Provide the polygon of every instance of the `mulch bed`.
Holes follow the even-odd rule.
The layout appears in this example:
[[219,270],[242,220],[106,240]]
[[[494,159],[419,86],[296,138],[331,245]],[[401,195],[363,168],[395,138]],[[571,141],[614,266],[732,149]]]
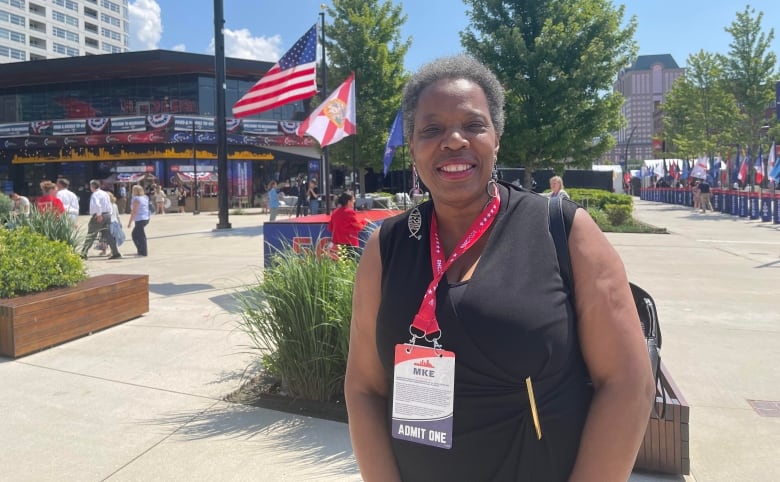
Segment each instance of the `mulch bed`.
[[235,391],[223,397],[226,401],[299,415],[347,423],[346,403],[343,399],[328,402],[324,402],[295,398],[282,393],[280,380],[262,373],[253,377],[244,383]]

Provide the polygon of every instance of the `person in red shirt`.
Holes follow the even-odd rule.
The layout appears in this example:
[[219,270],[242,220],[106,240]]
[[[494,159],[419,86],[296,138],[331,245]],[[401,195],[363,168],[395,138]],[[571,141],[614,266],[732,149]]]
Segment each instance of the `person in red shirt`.
[[332,241],[336,247],[343,246],[346,251],[353,255],[359,254],[359,234],[366,224],[365,220],[359,220],[354,209],[354,198],[352,194],[348,192],[344,192],[339,196],[338,201],[339,206],[331,215],[328,228],[332,234]]
[[39,212],[53,211],[58,214],[64,213],[65,209],[63,203],[56,195],[57,189],[57,185],[50,181],[45,181],[41,183],[43,195],[36,200],[36,206]]

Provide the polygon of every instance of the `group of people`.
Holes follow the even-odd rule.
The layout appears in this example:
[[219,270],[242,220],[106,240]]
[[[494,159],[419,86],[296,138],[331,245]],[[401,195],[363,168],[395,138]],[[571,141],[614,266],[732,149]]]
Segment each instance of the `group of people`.
[[[118,259],[122,257],[118,250],[118,245],[122,244],[124,236],[119,217],[119,212],[114,195],[109,191],[101,189],[101,183],[97,180],[91,180],[89,186],[92,193],[90,197],[88,231],[81,253],[82,259],[87,259],[89,250],[93,245],[98,235],[111,251],[109,259]],[[147,238],[144,230],[151,217],[150,201],[141,185],[134,185],[131,190],[131,209],[127,226],[128,230],[135,223],[131,236],[139,256],[148,256]],[[101,254],[106,254],[104,249]]]
[[[110,249],[109,259],[118,259],[122,257],[117,247],[126,240],[120,221],[120,210],[117,204],[117,199],[112,192],[101,188],[101,181],[91,180],[88,185],[91,192],[89,204],[89,218],[86,237],[80,253],[83,259],[87,259],[89,250],[97,243],[101,255],[107,255],[106,250]],[[42,195],[35,200],[35,206],[39,212],[53,212],[59,215],[66,215],[75,226],[79,213],[79,197],[69,189],[70,183],[68,179],[60,177],[56,182],[42,181],[40,185]],[[139,256],[148,256],[145,228],[149,221],[151,213],[150,201],[142,186],[136,185],[132,187],[131,209],[127,228],[135,224],[131,235]],[[29,198],[14,192],[10,197],[14,203],[12,210],[12,216],[30,215],[31,205]]]
[[362,477],[367,481],[479,480],[504,481],[628,480],[643,438],[655,391],[649,359],[624,267],[618,255],[588,213],[566,197],[561,179],[551,181],[552,196],[561,197],[574,283],[565,283],[550,232],[548,198],[498,180],[496,168],[504,126],[504,90],[494,74],[471,56],[461,55],[434,60],[412,75],[403,92],[402,105],[405,132],[414,167],[430,193],[430,200],[385,221],[370,236],[361,255],[355,282],[345,390],[352,444]]
[[692,184],[693,200],[693,210],[705,213],[708,209],[714,213],[714,209],[711,200],[710,184],[705,180],[700,181],[696,181]]

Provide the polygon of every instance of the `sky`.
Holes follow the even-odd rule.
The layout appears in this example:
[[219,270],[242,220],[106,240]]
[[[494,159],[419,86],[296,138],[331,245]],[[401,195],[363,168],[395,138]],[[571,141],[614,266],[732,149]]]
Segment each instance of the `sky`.
[[[680,67],[684,67],[688,56],[703,50],[727,55],[732,36],[723,29],[731,24],[748,3],[731,0],[614,0],[615,6],[626,5],[625,19],[636,15],[638,26],[635,36],[640,55],[671,54]],[[322,1],[307,0],[268,1],[264,0],[223,0],[226,56],[276,62],[312,24],[319,21]],[[162,49],[200,53],[214,53],[214,8],[212,0],[130,0],[131,33],[130,50]],[[465,5],[459,0],[392,0],[401,5],[408,18],[401,32],[403,38],[411,37],[412,43],[405,61],[406,70],[413,71],[429,60],[461,52],[459,33],[469,24]],[[764,14],[762,25],[766,34],[773,25],[776,33],[771,49],[780,57],[780,0],[752,0],[749,5]]]

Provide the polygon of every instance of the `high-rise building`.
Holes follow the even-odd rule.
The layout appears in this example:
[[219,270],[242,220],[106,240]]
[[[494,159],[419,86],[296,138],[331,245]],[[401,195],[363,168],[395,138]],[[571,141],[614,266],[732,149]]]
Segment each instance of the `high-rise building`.
[[128,0],[0,0],[0,63],[4,63],[123,52],[129,51],[129,25]]
[[[662,128],[660,109],[676,79],[684,74],[685,69],[679,67],[670,54],[660,55],[640,55],[630,67],[622,69],[613,85],[613,90],[622,94],[625,99],[621,112],[627,121],[625,127],[615,133],[617,143],[615,147],[604,155],[603,162],[621,164],[628,159],[630,165],[632,161],[654,158],[663,148],[663,143],[660,139]],[[628,167],[636,169],[636,164]]]

